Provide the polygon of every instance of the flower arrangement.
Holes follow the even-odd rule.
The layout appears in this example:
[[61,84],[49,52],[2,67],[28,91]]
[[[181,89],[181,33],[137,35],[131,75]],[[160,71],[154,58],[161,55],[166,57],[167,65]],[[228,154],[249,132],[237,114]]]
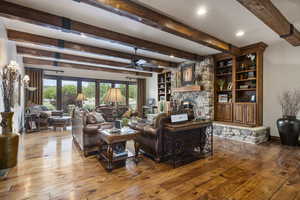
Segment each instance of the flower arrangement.
[[14,98],[13,100],[14,94],[15,84],[18,79],[20,75],[19,70],[19,66],[17,62],[15,61],[11,61],[9,64],[4,67],[0,76],[1,80],[1,87],[3,95],[4,105],[5,112],[11,112],[11,108],[13,107]]
[[282,108],[282,112],[283,116],[296,116],[300,110],[300,90],[299,90],[292,91],[285,91],[279,98],[280,104]]
[[[4,106],[4,111],[7,112],[11,112],[11,108],[13,107],[14,101],[14,95],[15,85],[18,80],[20,76],[20,71],[19,64],[15,61],[12,60],[9,64],[4,67],[1,74],[0,75],[1,85],[1,89],[3,94]],[[29,76],[27,75],[26,74],[22,80],[25,87],[28,87],[29,83]]]

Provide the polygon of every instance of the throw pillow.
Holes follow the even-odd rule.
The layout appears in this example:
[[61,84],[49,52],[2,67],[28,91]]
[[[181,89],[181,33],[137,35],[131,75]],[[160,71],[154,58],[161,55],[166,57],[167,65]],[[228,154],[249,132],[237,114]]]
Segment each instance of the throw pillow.
[[122,116],[122,118],[130,118],[132,113],[132,111],[130,110],[126,111]]
[[93,112],[94,117],[95,116],[97,124],[98,123],[104,123],[105,121],[105,119],[104,119],[102,114],[101,113]]
[[97,122],[95,115],[93,113],[89,113],[87,116],[86,122],[88,123],[86,124],[96,124]]

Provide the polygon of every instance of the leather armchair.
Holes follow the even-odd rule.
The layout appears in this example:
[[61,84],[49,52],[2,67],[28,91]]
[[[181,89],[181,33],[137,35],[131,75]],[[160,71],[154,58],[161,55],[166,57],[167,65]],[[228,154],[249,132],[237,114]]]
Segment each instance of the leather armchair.
[[164,123],[168,122],[170,120],[167,114],[163,113],[158,115],[154,121],[153,125],[149,125],[141,124],[131,125],[131,128],[141,131],[141,134],[137,136],[136,140],[140,147],[143,152],[153,158],[155,161],[160,162],[162,159],[164,155],[163,135],[163,131]]
[[100,144],[101,144],[101,140],[99,135],[98,133],[98,129],[112,128],[113,127],[112,123],[106,122],[101,123],[89,124],[87,122],[87,115],[88,113],[84,111],[79,111],[78,109],[74,109],[73,113],[72,114],[72,134],[74,142],[76,142],[81,150],[83,151],[85,156],[91,155],[89,154],[96,151],[97,151]]

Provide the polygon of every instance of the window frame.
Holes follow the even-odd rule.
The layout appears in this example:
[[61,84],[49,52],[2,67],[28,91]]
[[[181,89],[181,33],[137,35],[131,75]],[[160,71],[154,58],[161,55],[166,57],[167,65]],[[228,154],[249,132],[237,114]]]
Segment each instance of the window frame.
[[115,88],[116,83],[117,84],[125,84],[126,86],[126,106],[129,106],[129,85],[137,85],[137,83],[132,81],[109,80],[102,79],[82,78],[65,76],[49,75],[44,75],[43,79],[49,79],[56,80],[57,82],[57,93],[56,97],[57,97],[56,101],[57,105],[56,106],[57,110],[61,110],[62,108],[62,81],[77,81],[77,94],[82,92],[82,82],[95,82],[95,107],[99,106],[100,104],[100,95],[101,97],[100,90],[100,84],[103,83],[110,83],[112,84],[112,88]]

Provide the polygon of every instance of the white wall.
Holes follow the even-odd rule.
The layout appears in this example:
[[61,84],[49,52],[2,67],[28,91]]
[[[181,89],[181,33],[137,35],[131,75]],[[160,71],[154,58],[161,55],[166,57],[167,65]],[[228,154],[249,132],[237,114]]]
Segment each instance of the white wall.
[[157,79],[158,75],[157,73],[153,73],[153,76],[151,78],[147,78],[146,81],[146,98],[149,99],[147,98],[152,98],[156,99],[156,103],[158,100],[158,92]]
[[267,126],[271,128],[271,136],[279,136],[276,125],[276,120],[282,116],[281,109],[278,98],[284,91],[296,89],[300,90],[300,47],[294,47],[285,41],[281,41],[281,42],[271,45],[266,49],[264,56],[264,104],[263,115],[264,113],[263,122],[264,126]]

